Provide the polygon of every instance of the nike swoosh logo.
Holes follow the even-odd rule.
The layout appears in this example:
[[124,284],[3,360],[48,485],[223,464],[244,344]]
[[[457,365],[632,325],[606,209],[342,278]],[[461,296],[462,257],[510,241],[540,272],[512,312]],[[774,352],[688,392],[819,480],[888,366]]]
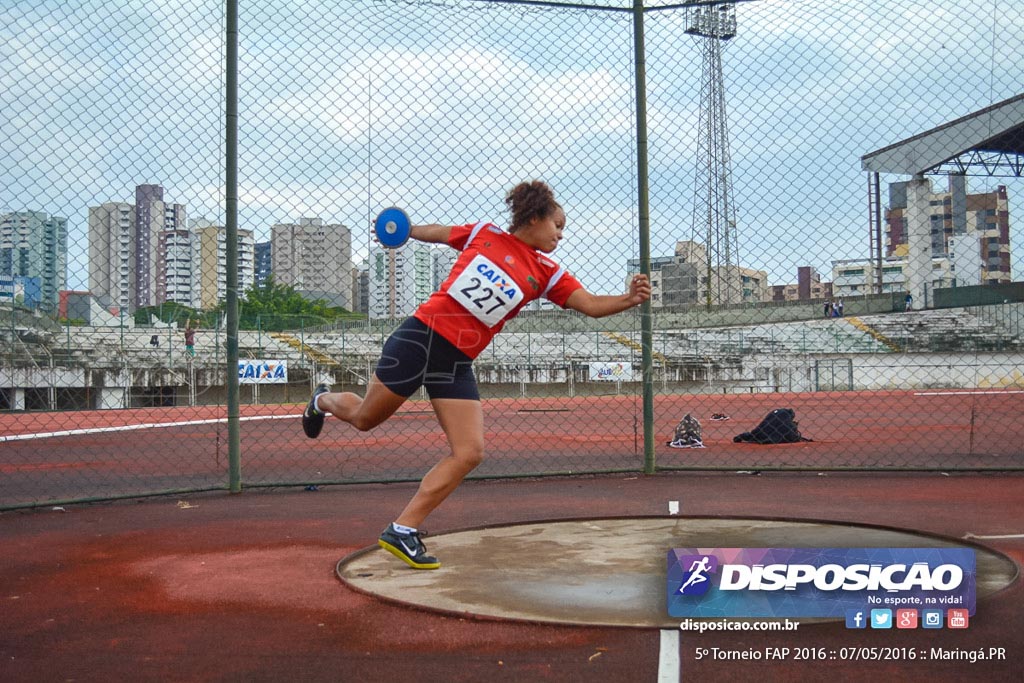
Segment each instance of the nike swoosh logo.
[[400,541],[400,543],[405,550],[411,557],[415,557],[417,553],[416,554],[415,548],[410,548],[404,541]]

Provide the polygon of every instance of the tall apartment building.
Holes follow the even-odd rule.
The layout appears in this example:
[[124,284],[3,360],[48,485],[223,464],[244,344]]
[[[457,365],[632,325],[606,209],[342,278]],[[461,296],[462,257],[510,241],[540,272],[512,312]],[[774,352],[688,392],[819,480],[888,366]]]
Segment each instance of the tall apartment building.
[[[651,257],[652,307],[705,304],[709,297],[709,283],[714,304],[756,303],[767,300],[770,296],[766,272],[734,265],[708,268],[707,248],[702,243],[686,240],[677,242],[674,255],[670,257]],[[640,265],[639,259],[629,259],[627,266],[629,274],[639,272]]]
[[371,319],[404,317],[409,315],[436,290],[439,276],[438,270],[447,264],[447,258],[434,256],[439,251],[426,244],[411,241],[396,249],[389,249],[376,244],[371,245],[369,253],[368,296],[368,315]]
[[309,292],[313,298],[324,298],[332,305],[351,309],[353,300],[352,279],[351,231],[342,224],[323,224],[322,219],[305,217],[297,223],[285,223],[272,225],[271,232],[272,272],[277,283],[291,286],[301,292]]
[[453,266],[461,253],[457,250],[450,248],[437,248],[432,250],[431,255],[433,262],[432,269],[433,276],[432,286],[432,291],[438,290],[449,275]]
[[353,304],[350,310],[366,315],[369,310],[369,294],[370,284],[369,267],[368,262],[364,261],[361,266],[354,269],[354,275]]
[[[188,251],[188,242],[185,205],[164,202],[163,187],[156,185],[138,185],[135,190],[136,203],[111,202],[88,208],[89,250],[89,289],[96,297],[107,298],[130,313],[138,308],[173,301],[188,305],[195,297],[187,293],[191,276],[184,273],[183,253]],[[167,249],[171,249],[171,262],[167,261]]]
[[[716,267],[712,269],[712,280],[715,284],[713,292],[718,292],[717,303],[724,304],[756,303],[769,300],[771,295],[768,281],[768,272],[736,265]],[[698,301],[703,303],[708,302],[707,275],[701,278],[702,285],[698,293]]]
[[156,301],[161,302],[175,302],[193,308],[200,308],[199,285],[199,278],[195,267],[198,262],[198,239],[190,230],[179,229],[160,232]]
[[[952,251],[951,242],[955,239],[958,251],[964,254],[973,249],[977,251],[981,262],[981,273],[954,274],[957,286],[1011,282],[1011,260],[1007,187],[1000,185],[992,192],[968,195],[965,176],[950,175],[948,189],[944,192],[930,192],[931,180],[927,179],[932,258],[949,257]],[[900,182],[889,185],[890,205],[886,215],[886,256],[897,255],[908,243],[906,218],[907,204],[907,182]]]
[[[213,308],[226,299],[227,291],[226,229],[222,226],[212,225],[205,221],[194,223],[194,231],[198,247],[198,293],[199,307],[205,309]],[[237,229],[237,285],[239,297],[252,286],[254,279],[254,242],[252,230]]]
[[[652,291],[650,302],[653,307],[660,307],[664,305],[663,300],[664,289],[662,277],[662,271],[664,267],[673,265],[677,262],[674,256],[663,256],[661,257],[651,257],[650,262],[650,279]],[[629,259],[627,262],[627,280],[628,282],[629,276],[640,272],[641,268],[640,259]]]
[[0,274],[0,303],[11,304],[35,310],[42,307],[41,286],[41,277],[9,276]]
[[169,242],[160,240],[163,233],[187,229],[186,222],[186,209],[184,205],[165,203],[162,185],[138,185],[135,191],[135,232],[134,239],[136,276],[132,309],[162,303],[160,277],[165,256],[161,247]]
[[967,234],[963,235],[950,236],[947,243],[952,281],[952,286],[964,286],[984,282],[984,261],[982,253],[977,247],[978,243],[974,235]]
[[135,226],[135,206],[128,203],[110,202],[88,208],[89,262],[89,289],[95,296],[108,298],[115,305],[127,311],[133,309],[136,273],[136,254],[134,246]]
[[268,280],[272,273],[272,241],[264,241],[254,243],[254,282],[255,286],[261,288],[265,287]]
[[26,278],[39,278],[39,308],[49,312],[56,312],[59,304],[59,292],[66,288],[67,252],[67,219],[38,211],[23,211],[0,214],[0,276]]

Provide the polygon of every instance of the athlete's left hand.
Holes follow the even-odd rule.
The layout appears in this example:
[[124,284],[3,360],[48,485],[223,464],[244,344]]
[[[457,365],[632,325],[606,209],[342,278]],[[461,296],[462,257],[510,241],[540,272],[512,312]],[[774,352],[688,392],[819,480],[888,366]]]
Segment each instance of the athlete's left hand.
[[648,300],[651,295],[651,285],[648,276],[644,274],[636,274],[631,277],[628,295],[630,301],[633,306],[639,305]]

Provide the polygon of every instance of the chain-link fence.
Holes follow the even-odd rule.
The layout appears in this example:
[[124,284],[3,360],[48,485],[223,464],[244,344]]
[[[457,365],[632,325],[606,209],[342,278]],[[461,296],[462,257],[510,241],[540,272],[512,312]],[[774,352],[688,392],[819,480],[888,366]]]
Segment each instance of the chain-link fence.
[[[595,293],[620,293],[631,273],[648,272],[654,287],[649,307],[597,320],[544,304],[523,310],[475,362],[486,418],[488,456],[476,476],[693,468],[754,469],[1020,469],[1024,464],[1021,328],[1024,286],[1016,284],[1024,127],[1024,7],[1019,3],[878,2],[586,3],[360,0],[308,3],[279,0],[239,3],[237,243],[227,249],[226,146],[228,11],[215,0],[162,0],[156,3],[28,0],[0,8],[0,337],[0,506],[224,487],[229,449],[229,342],[238,342],[242,481],[246,486],[415,479],[448,449],[422,392],[384,425],[366,434],[334,421],[315,442],[302,437],[297,417],[316,382],[362,393],[389,332],[442,282],[455,252],[422,244],[388,251],[372,239],[371,220],[384,206],[401,205],[416,223],[507,223],[503,194],[519,181],[539,178],[551,183],[568,216],[565,238],[552,256]],[[319,308],[256,300],[279,284]],[[240,294],[238,330],[230,329],[224,301],[232,286]],[[227,253],[237,254],[238,283],[226,282]],[[700,422],[700,435],[677,428],[686,414]],[[798,432],[813,441],[764,444]]]

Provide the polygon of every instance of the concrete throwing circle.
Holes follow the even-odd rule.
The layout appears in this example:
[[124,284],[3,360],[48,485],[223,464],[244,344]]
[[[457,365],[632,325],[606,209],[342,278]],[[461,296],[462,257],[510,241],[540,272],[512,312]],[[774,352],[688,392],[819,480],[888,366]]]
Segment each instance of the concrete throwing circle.
[[[678,628],[680,619],[667,616],[665,582],[668,549],[684,547],[964,547],[964,542],[895,529],[802,521],[674,517],[666,518],[624,518],[539,522],[461,531],[426,537],[426,545],[442,562],[440,570],[413,570],[376,545],[340,559],[336,569],[339,579],[356,590],[394,602],[464,616],[580,625]],[[977,545],[977,595],[980,600],[1015,581],[1018,568],[1009,558]],[[835,620],[801,619],[806,622]]]

